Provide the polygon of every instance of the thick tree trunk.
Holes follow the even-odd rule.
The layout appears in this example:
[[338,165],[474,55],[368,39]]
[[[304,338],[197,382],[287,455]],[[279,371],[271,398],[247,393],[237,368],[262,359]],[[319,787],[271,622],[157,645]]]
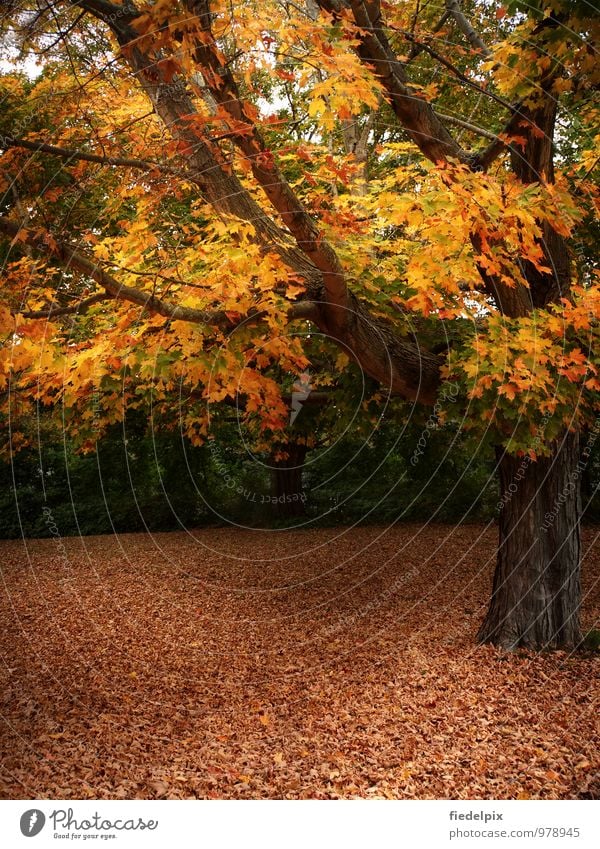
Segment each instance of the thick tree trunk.
[[528,458],[519,458],[500,452],[499,459],[501,501],[499,547],[490,608],[479,632],[478,639],[508,649],[524,647],[536,650],[555,648],[575,648],[580,642],[579,617],[580,595],[580,547],[579,434],[567,433],[551,455],[532,461]]
[[284,459],[272,459],[271,463],[272,487],[271,501],[276,518],[287,519],[301,517],[306,514],[306,495],[303,489],[302,477],[304,464],[306,456],[306,445],[292,442],[278,447],[279,451],[285,451],[288,456]]

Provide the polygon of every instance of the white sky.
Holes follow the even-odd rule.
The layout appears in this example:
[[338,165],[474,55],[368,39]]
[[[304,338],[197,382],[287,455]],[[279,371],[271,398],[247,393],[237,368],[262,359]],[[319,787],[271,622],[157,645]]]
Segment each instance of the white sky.
[[42,65],[37,63],[33,57],[29,57],[23,61],[15,59],[14,60],[6,59],[0,59],[0,73],[11,73],[16,71],[23,72],[30,78],[33,79],[41,74],[42,70]]

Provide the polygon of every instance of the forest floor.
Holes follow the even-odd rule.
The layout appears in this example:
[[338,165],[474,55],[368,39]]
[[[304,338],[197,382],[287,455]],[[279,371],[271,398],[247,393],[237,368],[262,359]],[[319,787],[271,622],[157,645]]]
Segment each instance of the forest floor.
[[[599,655],[505,653],[473,644],[490,592],[496,537],[495,526],[402,525],[397,527],[273,532],[221,529],[165,534],[0,542],[0,561],[3,573],[0,688],[0,797],[5,798],[546,798],[597,798],[600,794],[598,705]],[[600,533],[590,527],[584,531],[584,627],[592,628],[600,617]]]

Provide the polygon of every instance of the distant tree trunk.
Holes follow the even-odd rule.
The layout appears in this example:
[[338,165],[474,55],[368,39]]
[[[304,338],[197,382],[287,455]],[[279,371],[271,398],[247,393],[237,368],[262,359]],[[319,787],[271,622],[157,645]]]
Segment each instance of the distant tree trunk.
[[500,487],[502,504],[500,515],[499,547],[491,601],[488,612],[479,632],[478,639],[508,649],[524,647],[536,650],[555,648],[575,648],[580,642],[579,616],[580,598],[580,547],[579,434],[567,433],[549,457],[541,457],[534,461],[499,452]]
[[[271,461],[271,495],[275,516],[282,519],[300,517],[305,515],[306,496],[303,489],[302,478],[307,449],[305,444],[290,442],[278,446],[274,449]],[[277,453],[284,452],[288,455],[285,459],[275,459]]]

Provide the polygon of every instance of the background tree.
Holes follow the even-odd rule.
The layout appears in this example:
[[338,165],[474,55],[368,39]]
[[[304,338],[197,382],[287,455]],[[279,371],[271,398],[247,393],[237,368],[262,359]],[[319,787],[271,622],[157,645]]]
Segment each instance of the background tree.
[[[105,0],[13,3],[2,25],[26,55],[38,56],[44,72],[33,81],[11,74],[3,79],[7,108],[2,142],[5,196],[0,228],[5,237],[4,367],[13,449],[21,439],[13,398],[60,407],[84,449],[93,449],[98,430],[151,401],[154,415],[174,418],[195,445],[210,437],[210,406],[240,398],[248,427],[258,419],[264,448],[281,437],[289,412],[273,371],[299,375],[311,365],[303,340],[309,321],[389,394],[434,407],[437,417],[488,433],[495,448],[501,483],[500,547],[492,601],[479,638],[507,647],[572,646],[578,644],[580,430],[596,433],[599,293],[586,251],[574,256],[576,226],[586,221],[593,198],[596,62],[592,45],[597,23],[585,3],[550,2],[490,10],[489,4],[448,2],[436,21],[416,3],[345,2],[212,4],[204,0],[163,0],[145,5]],[[556,156],[556,138],[572,141],[569,159]]]

